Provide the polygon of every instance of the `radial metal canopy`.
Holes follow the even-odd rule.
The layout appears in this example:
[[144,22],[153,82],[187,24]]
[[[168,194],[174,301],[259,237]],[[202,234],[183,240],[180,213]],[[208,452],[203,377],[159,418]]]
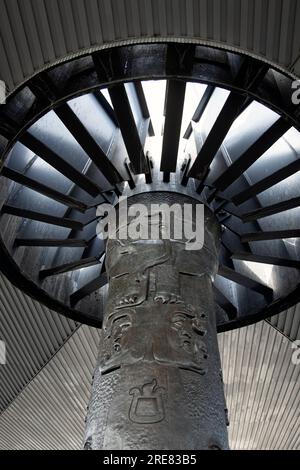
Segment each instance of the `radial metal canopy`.
[[175,190],[194,197],[212,209],[222,226],[222,244],[218,273],[214,285],[215,297],[218,307],[218,331],[227,330],[274,315],[299,301],[300,233],[300,164],[299,107],[292,102],[292,78],[255,59],[222,50],[189,44],[164,44],[160,43],[112,48],[66,62],[39,74],[13,93],[0,108],[0,148],[2,156],[0,203],[1,269],[14,284],[47,306],[73,319],[95,326],[101,326],[103,306],[107,292],[104,258],[104,243],[97,235],[97,207],[103,203],[116,201],[125,189],[133,193],[152,191],[154,177],[160,181],[160,190]]

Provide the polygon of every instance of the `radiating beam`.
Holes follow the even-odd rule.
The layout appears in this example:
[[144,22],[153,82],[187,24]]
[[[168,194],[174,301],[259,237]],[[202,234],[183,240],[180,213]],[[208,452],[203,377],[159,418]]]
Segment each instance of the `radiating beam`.
[[[243,219],[243,216],[240,210],[234,204],[229,201],[225,201],[225,202],[222,206],[222,210],[227,213],[231,215],[240,219]],[[208,198],[208,203],[210,199],[211,198]],[[217,212],[218,214],[218,209]]]
[[[89,157],[112,185],[123,180],[113,165],[83,124],[67,103],[65,103],[53,109],[54,111],[78,143],[84,150]],[[47,74],[43,73],[32,82],[29,86],[36,97],[40,100],[50,103],[59,99],[59,91]],[[103,95],[103,94],[95,90],[94,95],[101,106],[110,117],[114,123],[116,121],[113,110]]]
[[[222,211],[224,207],[228,202],[226,199],[219,198],[219,200],[217,197],[216,205],[214,209],[214,214],[217,214]],[[217,203],[220,201],[220,202],[218,205]]]
[[199,183],[197,187],[196,192],[199,194],[201,194],[205,187],[205,181],[207,178],[211,170],[209,169],[211,168],[207,168],[207,170],[204,174],[203,177]]
[[43,71],[32,78],[29,82],[27,86],[29,87],[31,91],[39,101],[45,103],[50,104],[58,99],[60,94],[58,89],[46,71]]
[[237,318],[237,309],[223,293],[214,285],[213,286],[213,290],[215,298],[216,303],[225,311],[228,316],[229,321]]
[[300,159],[299,159],[289,164],[282,168],[281,168],[270,175],[260,180],[256,183],[232,197],[232,202],[237,205],[239,205],[248,200],[252,197],[266,190],[287,178],[300,170]]
[[76,169],[57,154],[52,150],[44,143],[32,135],[28,132],[25,132],[19,139],[20,142],[37,155],[55,169],[61,173],[67,178],[72,181],[82,189],[92,196],[95,197],[101,193],[102,189],[95,183],[86,176]]
[[15,247],[16,246],[41,247],[75,247],[73,248],[82,247],[87,247],[89,242],[85,240],[66,238],[68,239],[50,239],[28,238],[16,238],[14,242]]
[[[222,238],[221,245],[223,245],[228,252],[230,257],[233,253],[240,252],[247,252],[251,253],[251,249],[249,245],[249,244],[241,242],[240,235],[233,232],[232,231],[231,229],[226,227],[222,235]],[[225,264],[227,263],[223,263],[221,264]]]
[[7,167],[2,167],[1,175],[13,181],[29,188],[35,191],[56,201],[80,211],[84,213],[87,209],[87,205],[84,203],[68,195],[55,190],[51,187],[37,181],[19,172]]
[[270,297],[273,293],[272,289],[255,281],[248,277],[240,273],[225,266],[220,265],[218,273],[221,276],[238,284],[252,290],[265,296]]
[[189,172],[189,176],[199,179],[202,179],[207,169],[208,168],[226,136],[231,126],[240,112],[240,110],[245,100],[245,96],[232,92],[231,92],[220,112],[213,126],[205,140]]
[[66,218],[59,217],[21,208],[8,205],[4,205],[1,210],[1,214],[7,214],[12,215],[45,223],[58,226],[65,227],[77,230],[83,230],[83,224],[78,221]]
[[291,238],[295,238],[300,237],[300,229],[292,229],[288,230],[268,231],[249,233],[245,233],[241,235],[241,239],[242,243],[247,242],[256,241],[273,240]]
[[300,206],[300,197],[296,197],[285,201],[271,205],[263,207],[241,215],[242,220],[245,222],[256,220],[262,218],[292,209]]
[[163,140],[160,170],[165,173],[176,172],[176,168],[181,126],[184,103],[186,85],[185,81],[170,79],[167,83],[165,106],[165,119]]
[[[207,85],[207,87],[195,111],[192,117],[191,121],[198,122],[199,122],[215,89],[215,87],[211,85]],[[188,139],[190,136],[192,132],[192,126],[190,121],[183,137],[184,139]]]
[[128,178],[127,182],[129,186],[130,189],[134,189],[135,187],[135,183],[132,174],[130,170],[129,164],[125,161],[124,164],[125,170],[128,176]]
[[4,117],[6,118],[1,117],[0,124],[0,135],[4,137],[8,140],[12,140],[15,136],[17,132],[19,125],[12,119],[7,116]]
[[145,180],[146,184],[151,184],[152,182],[152,175],[153,163],[149,156],[149,152],[146,152],[146,158],[147,162],[148,170],[145,174]]
[[189,157],[186,162],[183,171],[182,180],[181,178],[181,183],[183,186],[187,186],[189,180],[188,175],[189,170],[191,161],[191,157]]
[[40,279],[44,279],[48,277],[56,275],[65,273],[79,269],[88,267],[93,266],[97,264],[99,264],[99,260],[95,257],[90,257],[88,258],[83,258],[79,260],[63,264],[53,267],[40,270],[39,275]]
[[[231,92],[221,110],[214,125],[206,139],[190,171],[190,176],[200,179],[199,191],[201,188],[201,184],[207,179],[207,172],[213,159],[229,131],[231,126],[237,117],[248,107],[252,100],[251,95],[239,95]],[[256,62],[249,58],[244,58],[234,79],[234,85],[241,87],[248,91],[255,91],[257,87],[268,71],[269,66],[265,64],[258,67]],[[210,196],[211,203],[217,193],[217,188]]]
[[258,86],[264,78],[270,67],[268,64],[262,63],[258,64],[257,60],[253,59],[249,57],[244,57],[237,73],[234,79],[234,84],[240,88],[243,88],[249,91],[255,92]]
[[234,162],[215,180],[213,184],[218,190],[223,191],[229,186],[258,159],[281,137],[287,132],[291,125],[283,118],[280,118],[268,129]]
[[135,174],[145,173],[147,169],[147,165],[145,156],[132,111],[125,87],[122,83],[118,85],[114,85],[108,88],[109,93],[114,109],[116,116],[122,135],[128,155],[132,165],[132,168]]
[[135,89],[139,102],[142,113],[144,119],[150,119],[149,123],[149,127],[148,131],[150,137],[155,135],[151,120],[151,119],[148,107],[143,88],[142,84],[139,80],[138,82],[134,82],[134,85]]
[[93,92],[93,94],[100,105],[105,111],[109,117],[115,125],[116,126],[118,126],[118,122],[114,111],[110,104],[105,97],[101,91],[97,90]]
[[98,276],[94,279],[72,294],[71,293],[70,299],[70,303],[71,307],[74,307],[80,300],[104,286],[107,282],[107,277],[106,273],[102,273],[102,274]]
[[82,148],[100,171],[112,185],[122,182],[123,179],[108,158],[102,149],[94,139],[80,120],[67,103],[66,103],[54,109],[54,110],[57,115]]
[[253,253],[245,252],[237,252],[233,254],[232,253],[231,258],[233,259],[253,262],[278,266],[300,269],[300,260],[293,260],[285,258],[270,256],[262,255],[258,255]]

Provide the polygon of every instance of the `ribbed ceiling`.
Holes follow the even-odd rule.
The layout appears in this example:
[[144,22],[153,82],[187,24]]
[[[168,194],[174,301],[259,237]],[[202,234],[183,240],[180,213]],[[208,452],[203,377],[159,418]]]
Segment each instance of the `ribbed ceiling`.
[[194,38],[198,40],[221,43],[228,47],[235,47],[266,58],[271,61],[299,74],[300,70],[299,50],[300,44],[300,32],[298,27],[300,20],[300,3],[296,0],[65,0],[0,0],[0,78],[6,82],[10,90],[40,69],[68,56],[82,52],[92,47],[96,48],[117,41],[140,39],[179,38]]
[[7,364],[0,366],[0,413],[6,408],[61,347],[77,328],[75,322],[59,315],[53,315],[51,311],[13,287],[5,277],[0,275],[0,338],[6,345]]
[[[264,57],[299,75],[300,71],[299,49],[300,45],[300,2],[296,0],[23,0],[0,0],[0,78],[6,82],[10,91],[34,73],[66,57],[118,41],[141,39],[186,38],[222,43],[228,47],[240,48]],[[93,368],[97,351],[98,331],[84,326],[80,326],[52,312],[25,296],[0,277],[0,339],[7,343],[7,365],[0,365],[0,449],[71,449],[80,448]],[[293,352],[291,340],[300,339],[300,310],[299,305],[265,322],[219,335],[224,372],[225,389],[230,413],[230,442],[232,448],[267,449],[299,449],[299,382],[300,366],[292,365],[291,356]]]
[[298,430],[299,421],[300,389],[300,366],[295,366],[291,359],[293,352],[290,341],[266,322],[261,322],[254,325],[219,335],[219,342],[224,375],[225,391],[229,413],[230,425],[229,432],[231,449],[299,449],[300,443],[300,436]]
[[300,304],[298,304],[285,311],[278,315],[273,316],[269,321],[273,326],[281,332],[288,338],[293,341],[300,339]]
[[0,448],[5,449],[75,449],[80,448],[87,405],[90,393],[92,371],[95,363],[98,336],[97,331],[86,327],[80,327],[77,331],[65,345],[43,369],[0,417]]
[[[219,335],[219,341],[223,367],[225,390],[231,423],[229,428],[230,444],[232,449],[300,449],[300,441],[298,423],[300,366],[293,365],[291,361],[292,350],[290,341],[266,322],[262,322],[251,326]],[[86,409],[90,394],[91,378],[97,354],[97,344],[99,337],[97,330],[82,325],[65,344],[0,417],[0,449],[77,449],[81,447]]]

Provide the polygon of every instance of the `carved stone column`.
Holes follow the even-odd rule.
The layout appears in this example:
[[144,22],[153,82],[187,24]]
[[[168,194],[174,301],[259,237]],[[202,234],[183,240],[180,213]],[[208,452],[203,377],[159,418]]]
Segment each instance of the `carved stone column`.
[[[205,208],[205,226],[204,247],[199,250],[186,251],[185,239],[176,240],[171,237],[167,240],[127,240],[109,239],[106,248],[106,267],[109,278],[109,290],[98,361],[95,372],[91,399],[87,419],[84,448],[91,449],[228,449],[225,404],[215,322],[215,308],[212,290],[212,281],[218,266],[219,227],[209,209]],[[186,196],[169,193],[156,192],[135,196],[128,200],[128,204],[141,203],[148,205],[152,203],[192,204],[194,208],[197,202]]]

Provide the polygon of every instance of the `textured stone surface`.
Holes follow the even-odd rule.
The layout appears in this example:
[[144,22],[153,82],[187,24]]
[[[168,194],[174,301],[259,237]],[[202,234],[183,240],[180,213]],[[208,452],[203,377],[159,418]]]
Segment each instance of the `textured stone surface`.
[[[109,289],[98,360],[87,421],[85,440],[85,449],[227,449],[226,410],[216,335],[215,312],[212,290],[212,279],[216,272],[219,237],[218,227],[211,213],[205,210],[205,242],[202,250],[186,251],[184,239],[152,240],[128,240],[109,239],[107,243],[107,269],[109,277]],[[153,200],[150,195],[133,197],[130,203],[141,202],[148,204],[159,201],[173,203],[193,202],[191,199],[174,194],[153,193]]]

